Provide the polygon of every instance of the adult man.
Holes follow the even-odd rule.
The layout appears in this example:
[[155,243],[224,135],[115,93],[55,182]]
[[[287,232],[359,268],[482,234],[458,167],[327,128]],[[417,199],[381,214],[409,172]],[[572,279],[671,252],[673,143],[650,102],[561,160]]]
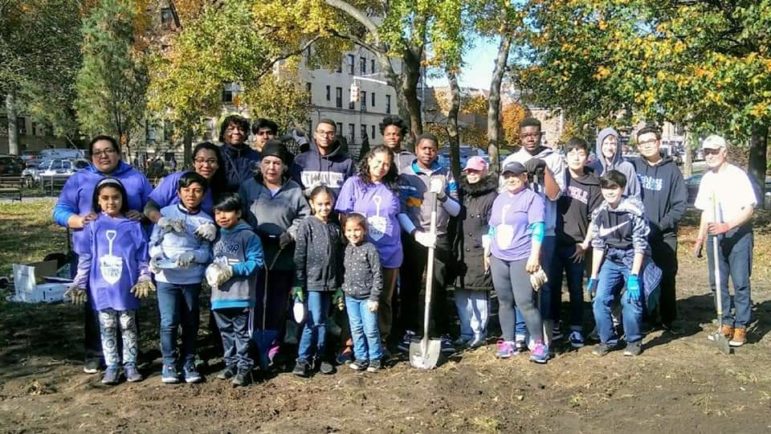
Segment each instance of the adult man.
[[664,330],[675,334],[679,331],[673,328],[673,321],[677,318],[675,278],[678,270],[677,251],[677,226],[686,209],[687,191],[682,174],[672,158],[660,155],[660,130],[654,126],[645,126],[637,132],[637,145],[641,156],[630,160],[637,174],[641,188],[642,199],[650,227],[649,239],[654,263],[664,271],[660,288],[659,319]]
[[[705,139],[702,145],[708,170],[701,181],[694,206],[702,211],[700,228],[694,250],[697,256],[701,256],[701,250],[707,240],[709,283],[714,292],[718,287],[723,309],[720,332],[729,339],[730,346],[742,346],[746,341],[746,328],[751,319],[751,288],[750,283],[753,242],[753,232],[751,220],[757,200],[755,193],[749,178],[743,170],[727,162],[727,145],[725,139],[716,135],[711,135]],[[721,282],[715,282],[713,248],[714,241],[718,243],[718,259]],[[731,300],[728,288],[729,275],[734,286],[734,313],[730,312]]]
[[331,119],[321,119],[318,123],[314,135],[314,141],[309,150],[296,157],[291,167],[291,175],[293,180],[301,185],[307,198],[313,188],[319,185],[326,185],[337,194],[342,186],[343,182],[355,172],[355,166],[353,160],[342,150],[339,142],[335,140],[336,124]]
[[[453,262],[452,242],[448,236],[448,227],[451,216],[458,216],[461,208],[458,198],[458,186],[451,172],[438,163],[438,139],[433,134],[422,134],[417,138],[416,157],[411,164],[403,167],[401,193],[403,213],[399,215],[399,221],[405,234],[402,238],[404,257],[401,273],[404,277],[401,282],[401,307],[400,324],[405,332],[404,338],[399,344],[399,350],[408,351],[410,342],[417,336],[415,331],[421,329],[419,302],[421,282],[427,263],[428,247],[435,247],[435,259],[433,271],[433,293],[432,302],[434,333],[442,336],[442,352],[454,352],[449,336],[450,327],[445,288],[447,281],[448,268]],[[433,206],[432,193],[436,193],[437,206],[436,233],[430,233],[430,225]]]
[[250,148],[246,143],[247,136],[249,128],[249,122],[244,118],[238,115],[230,115],[224,119],[221,126],[219,139],[223,143],[221,147],[223,159],[223,164],[227,181],[226,191],[238,192],[241,184],[252,177],[257,169],[260,159],[260,154],[256,151]]
[[[535,187],[545,200],[545,234],[541,249],[542,265],[550,281],[556,281],[554,254],[556,243],[555,229],[557,216],[557,201],[565,190],[565,162],[563,156],[550,148],[541,145],[541,124],[539,120],[528,116],[520,122],[520,136],[521,146],[520,150],[508,156],[501,165],[502,167],[511,162],[518,162],[524,165],[533,179]],[[540,289],[540,309],[544,323],[546,344],[551,348],[553,339],[561,337],[558,323],[561,294],[561,288],[551,288],[551,284],[547,283]],[[519,346],[524,338],[522,334],[524,325],[518,320],[518,327],[517,340]],[[518,319],[522,315],[517,314]]]
[[383,137],[384,144],[392,150],[395,156],[394,161],[398,173],[402,173],[402,168],[411,164],[414,160],[416,156],[411,152],[402,148],[402,143],[408,131],[408,125],[399,116],[385,116],[380,124],[380,130]]
[[621,147],[619,144],[619,134],[615,129],[608,127],[599,132],[596,139],[596,158],[588,164],[594,171],[595,175],[599,177],[611,170],[617,170],[624,174],[627,180],[627,185],[624,191],[624,196],[639,196],[640,192],[640,187],[632,164],[624,160]]
[[253,123],[251,129],[254,136],[253,149],[261,153],[265,145],[268,141],[276,138],[278,131],[278,126],[274,121],[263,118],[258,118]]

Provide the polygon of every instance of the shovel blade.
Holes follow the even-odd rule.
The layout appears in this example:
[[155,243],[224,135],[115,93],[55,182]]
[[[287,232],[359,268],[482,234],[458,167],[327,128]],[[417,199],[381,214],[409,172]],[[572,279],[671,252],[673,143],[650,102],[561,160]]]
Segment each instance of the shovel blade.
[[719,330],[714,336],[713,340],[720,351],[725,354],[731,354],[731,349],[729,341]]
[[410,352],[409,350],[410,364],[414,367],[420,369],[432,369],[436,367],[441,353],[441,341],[437,339],[432,339],[427,342],[425,354],[423,351],[424,345],[422,341],[414,342],[410,343]]

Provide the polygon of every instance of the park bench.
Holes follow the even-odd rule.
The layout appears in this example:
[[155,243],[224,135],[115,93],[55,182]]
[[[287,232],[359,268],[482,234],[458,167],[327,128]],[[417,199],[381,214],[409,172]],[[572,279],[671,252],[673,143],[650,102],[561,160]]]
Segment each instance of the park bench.
[[21,189],[23,185],[23,178],[20,176],[0,176],[0,196],[12,197],[12,199],[22,201],[22,193]]

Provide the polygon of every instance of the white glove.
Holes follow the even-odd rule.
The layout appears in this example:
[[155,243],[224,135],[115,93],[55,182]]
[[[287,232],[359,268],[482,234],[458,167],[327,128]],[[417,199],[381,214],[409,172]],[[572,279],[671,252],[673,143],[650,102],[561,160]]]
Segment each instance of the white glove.
[[305,317],[305,307],[303,303],[299,301],[295,301],[293,305],[293,315],[294,319],[297,324],[301,324],[304,321]]
[[377,312],[379,305],[379,304],[377,301],[369,300],[367,302],[367,308],[371,313]]
[[416,231],[414,235],[414,239],[420,244],[427,248],[435,248],[437,239],[436,234],[430,232],[420,231]]
[[148,267],[149,271],[154,274],[157,274],[161,272],[161,268],[158,264],[159,261],[163,259],[163,257],[162,256],[158,256],[153,258],[149,261]]
[[214,262],[207,267],[205,273],[207,281],[212,288],[217,289],[231,278],[233,274],[232,267],[229,265],[218,262]]
[[209,286],[213,289],[218,289],[218,286],[216,286],[217,279],[219,275],[219,271],[220,263],[214,262],[208,266],[205,271],[205,279]]
[[69,299],[71,303],[78,305],[85,303],[88,299],[86,290],[74,284],[67,289],[64,294],[64,299]]
[[547,276],[543,269],[544,268],[540,268],[535,272],[530,275],[530,282],[532,287],[534,291],[538,291],[548,280]]
[[445,185],[446,181],[443,176],[432,176],[430,180],[430,192],[437,194],[437,198],[441,200],[446,196]]
[[182,252],[175,260],[177,266],[181,268],[187,268],[194,262],[195,256],[193,252]]
[[211,242],[215,240],[217,233],[217,227],[212,223],[208,222],[203,224],[202,224],[196,228],[194,232],[196,236],[204,240]]
[[163,233],[174,232],[178,232],[182,233],[185,229],[185,225],[183,220],[178,219],[174,219],[165,217],[161,217],[158,221],[157,224],[161,229]]

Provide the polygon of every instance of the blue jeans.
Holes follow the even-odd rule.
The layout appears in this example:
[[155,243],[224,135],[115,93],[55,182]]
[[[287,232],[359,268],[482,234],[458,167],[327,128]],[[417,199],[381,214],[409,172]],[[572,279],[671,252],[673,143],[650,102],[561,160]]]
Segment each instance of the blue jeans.
[[[720,274],[720,291],[722,303],[722,323],[730,326],[745,327],[751,322],[751,289],[750,280],[752,265],[753,233],[750,225],[747,224],[718,237],[718,258]],[[709,275],[709,283],[713,293],[716,289],[714,272],[713,236],[709,236],[704,247],[707,251]],[[733,304],[736,315],[731,314],[731,299],[728,286],[729,275],[734,286],[734,295]]]
[[[540,258],[541,265],[545,272],[549,281],[540,288],[538,292],[538,309],[541,315],[543,321],[557,319],[559,315],[554,312],[559,309],[559,304],[561,288],[556,286],[551,282],[555,279],[555,260],[556,236],[545,236],[541,245]],[[517,340],[525,340],[528,333],[524,316],[519,307],[515,307],[515,335]],[[553,293],[559,295],[555,303]],[[552,287],[556,288],[553,292]]]
[[487,291],[475,290],[465,290],[457,289],[454,294],[454,298],[459,318],[460,328],[460,337],[467,340],[474,338],[485,338],[487,335],[487,326],[489,315],[489,308],[488,295]]
[[308,291],[307,312],[298,349],[298,359],[308,362],[315,353],[316,358],[325,357],[326,323],[331,302],[332,292]]
[[254,362],[250,354],[250,347],[249,318],[251,313],[249,308],[227,308],[214,310],[214,316],[221,335],[224,352],[223,356],[226,367],[233,368],[237,367],[238,371],[245,372],[249,371],[253,367]]
[[[606,256],[599,273],[597,292],[593,304],[593,311],[601,343],[611,346],[617,345],[619,339],[614,330],[611,312],[617,293],[624,289],[631,270],[623,264],[621,258],[611,253]],[[642,337],[641,330],[643,307],[643,302],[645,291],[642,277],[640,283],[641,299],[635,302],[628,297],[628,292],[624,291],[621,302],[624,332],[628,343],[641,341]]]
[[367,307],[367,299],[360,300],[346,295],[345,300],[354,348],[355,357],[357,361],[371,361],[380,360],[383,354],[378,325],[378,316],[377,312],[370,312]]
[[571,256],[575,253],[576,249],[575,245],[569,246],[562,245],[557,248],[554,256],[555,260],[555,270],[554,279],[550,282],[556,293],[560,295],[563,279],[563,275],[567,275],[567,284],[569,292],[569,297],[570,329],[576,331],[582,331],[583,319],[583,282],[585,263],[583,259],[578,262],[574,262]]
[[176,365],[177,359],[177,334],[180,324],[182,328],[182,346],[179,359],[186,365],[194,362],[196,347],[196,341],[200,322],[199,293],[201,288],[201,284],[177,284],[162,282],[157,282],[157,296],[160,315],[160,335],[161,351],[164,365]]

